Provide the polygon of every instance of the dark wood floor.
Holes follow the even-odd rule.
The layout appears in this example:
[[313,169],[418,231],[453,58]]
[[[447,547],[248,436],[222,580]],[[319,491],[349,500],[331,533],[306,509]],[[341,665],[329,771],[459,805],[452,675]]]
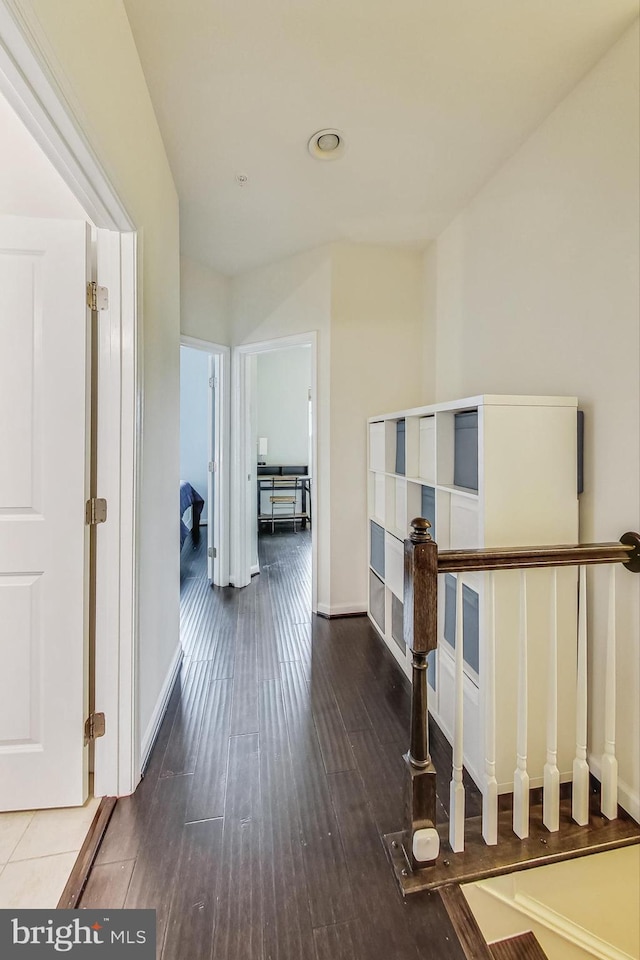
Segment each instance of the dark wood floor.
[[[204,537],[196,550],[188,540],[184,547],[181,608],[184,663],[147,770],[134,796],[119,800],[81,902],[81,907],[151,907],[157,910],[159,957],[172,960],[464,960],[439,895],[424,893],[403,901],[395,885],[380,837],[402,827],[402,755],[408,743],[409,685],[365,617],[326,621],[310,614],[310,533],[282,531],[260,537],[261,572],[245,590],[211,588],[207,582]],[[433,752],[437,768],[450,772],[449,749],[441,737],[434,737]],[[468,791],[470,805],[479,803],[473,791]]]

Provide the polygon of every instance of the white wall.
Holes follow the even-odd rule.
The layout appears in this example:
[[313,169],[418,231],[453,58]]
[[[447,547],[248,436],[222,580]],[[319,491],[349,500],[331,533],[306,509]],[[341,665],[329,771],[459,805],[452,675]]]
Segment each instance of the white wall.
[[212,392],[209,386],[209,355],[202,351],[181,346],[180,351],[180,480],[189,482],[205,500],[201,519],[205,523],[208,519],[208,477],[210,416],[209,407],[212,397]]
[[267,438],[268,444],[266,462],[270,464],[309,464],[309,404],[308,397],[311,386],[311,349],[308,345],[259,354],[257,358],[257,436]]
[[0,214],[49,218],[89,220],[73,194],[5,98],[0,94],[0,199]]
[[180,262],[180,272],[181,334],[223,345],[230,345],[230,303],[231,283],[230,279],[212,268],[193,259],[181,255]]
[[[640,258],[638,228],[639,112],[637,22],[490,181],[429,250],[424,262],[433,286],[427,307],[427,337],[436,342],[436,399],[490,392],[577,395],[585,412],[585,492],[581,500],[581,540],[615,540],[626,530],[640,528],[640,416],[638,267]],[[618,570],[618,747],[620,774],[640,814],[640,577]],[[591,589],[590,603],[595,649],[590,665],[592,695],[591,722],[597,754],[602,751],[603,633],[605,629],[604,589]]]
[[92,147],[110,177],[139,232],[139,318],[141,333],[144,396],[139,397],[143,414],[142,485],[139,507],[139,641],[138,664],[140,741],[145,737],[170,666],[179,651],[179,521],[177,505],[179,450],[179,243],[178,198],[122,0],[65,0],[63,9],[47,0],[17,0],[20,8],[47,50],[47,58]]
[[368,584],[367,531],[367,466],[366,462],[367,418],[376,414],[424,403],[422,380],[422,336],[423,298],[422,255],[415,251],[383,246],[359,244],[339,244],[332,250],[331,370],[331,613],[340,613],[366,609]]

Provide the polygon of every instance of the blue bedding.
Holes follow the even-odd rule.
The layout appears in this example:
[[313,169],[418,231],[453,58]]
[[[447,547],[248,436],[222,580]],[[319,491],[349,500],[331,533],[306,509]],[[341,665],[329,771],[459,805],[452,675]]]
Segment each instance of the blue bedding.
[[199,537],[200,518],[204,505],[204,500],[188,481],[180,483],[180,546],[181,550],[189,531],[182,518],[185,512],[191,505],[192,508],[192,537],[196,543]]

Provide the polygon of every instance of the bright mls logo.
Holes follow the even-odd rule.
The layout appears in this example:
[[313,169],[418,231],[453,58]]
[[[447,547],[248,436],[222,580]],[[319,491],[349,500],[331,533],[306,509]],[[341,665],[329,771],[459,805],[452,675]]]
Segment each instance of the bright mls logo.
[[6,910],[0,910],[0,957],[4,960],[35,960],[67,954],[75,960],[90,960],[95,957],[112,958],[116,960],[156,960],[156,916],[154,910],[114,910],[108,911],[86,910]]

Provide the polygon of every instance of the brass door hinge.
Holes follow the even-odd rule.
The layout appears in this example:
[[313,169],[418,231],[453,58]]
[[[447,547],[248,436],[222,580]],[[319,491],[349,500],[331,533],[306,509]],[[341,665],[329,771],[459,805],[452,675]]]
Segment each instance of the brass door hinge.
[[87,283],[87,305],[91,311],[107,310],[109,305],[108,288],[99,286],[96,282],[92,281]]
[[103,498],[92,498],[86,501],[85,521],[87,525],[94,525],[105,522],[107,518],[107,500]]
[[86,721],[84,729],[85,745],[90,742],[105,735],[106,726],[105,715],[103,712],[91,714]]

